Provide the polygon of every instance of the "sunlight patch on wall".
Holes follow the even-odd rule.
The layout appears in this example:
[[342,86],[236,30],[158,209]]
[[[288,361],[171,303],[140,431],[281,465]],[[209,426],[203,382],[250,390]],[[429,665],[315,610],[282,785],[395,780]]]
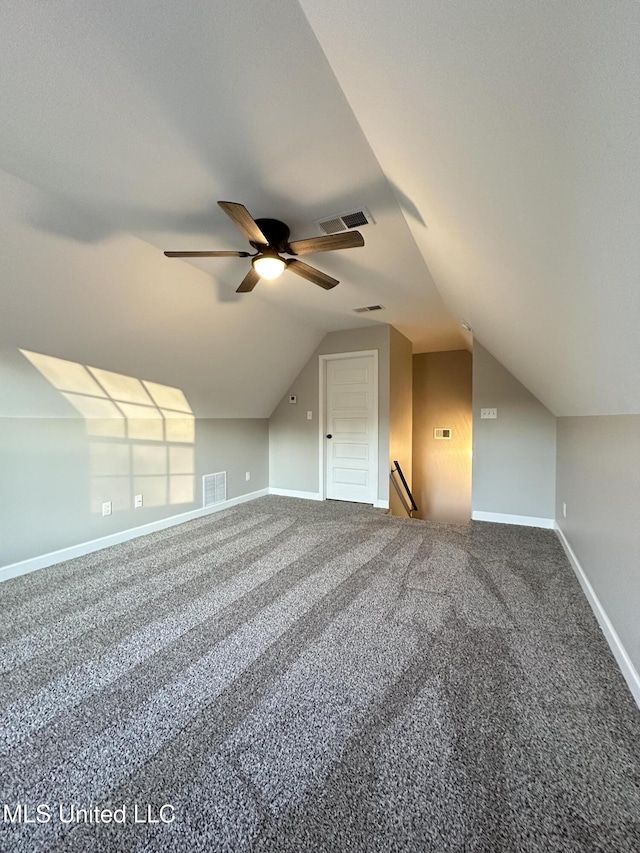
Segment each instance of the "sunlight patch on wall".
[[131,463],[130,456],[130,448],[128,443],[106,442],[92,442],[89,447],[91,472],[97,476],[108,476],[129,475]]
[[195,439],[195,418],[189,417],[163,409],[160,411],[165,419],[164,426],[166,439],[171,442],[194,443]]
[[153,402],[147,393],[141,381],[136,378],[118,374],[105,370],[90,367],[88,368],[109,397],[123,402],[136,403],[148,406],[154,406]]
[[145,386],[153,398],[156,405],[160,408],[186,413],[191,413],[192,411],[183,392],[179,389],[161,385],[151,382],[144,382]]
[[30,352],[25,350],[19,350],[57,390],[66,391],[78,394],[87,394],[97,397],[104,397],[104,394],[85,366],[80,364],[42,354]]
[[103,501],[112,501],[112,512],[133,508],[135,494],[143,494],[145,507],[193,503],[195,495],[195,418],[184,393],[180,389],[22,349],[20,351],[85,421],[89,442],[90,482],[89,491],[91,512],[101,513]]

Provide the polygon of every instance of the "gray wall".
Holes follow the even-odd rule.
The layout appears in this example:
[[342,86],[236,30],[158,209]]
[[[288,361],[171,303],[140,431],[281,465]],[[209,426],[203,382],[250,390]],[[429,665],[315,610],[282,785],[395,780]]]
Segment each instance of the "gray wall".
[[[555,502],[556,418],[476,340],[473,352],[473,471],[472,510],[476,511],[554,519]],[[480,420],[481,407],[498,407],[498,420]]]
[[[328,333],[302,370],[272,414],[269,423],[269,455],[270,487],[315,493],[319,492],[319,430],[318,417],[319,395],[319,355],[370,350],[378,350],[379,376],[379,414],[378,453],[379,465],[378,500],[387,501],[389,496],[389,444],[390,326],[386,325]],[[289,395],[297,395],[297,405],[288,404]],[[313,411],[313,420],[306,420],[308,410]]]
[[[132,438],[105,435],[105,422],[66,418],[0,418],[0,565],[6,565],[202,507],[201,475],[226,470],[228,498],[265,488],[268,484],[268,419],[197,419],[189,424],[191,434],[174,434],[175,440],[164,441],[150,436],[156,422],[130,420],[127,424]],[[101,502],[111,500],[114,514],[105,518],[101,514]],[[133,509],[133,494],[143,493],[145,504],[142,509]],[[245,479],[246,471],[251,473],[250,482]]]
[[[425,519],[465,524],[471,517],[472,377],[472,356],[466,349],[433,353],[418,354],[413,357],[413,433],[414,439],[413,472],[414,492],[419,511],[416,516]],[[436,427],[452,428],[451,440],[436,440],[433,433]]]
[[[558,418],[557,476],[557,522],[574,552],[637,671],[640,670],[640,415],[622,416]],[[563,503],[567,504],[567,517],[563,518]]]
[[[390,406],[389,471],[397,459],[411,488],[412,482],[413,432],[412,421],[413,402],[412,395],[412,343],[393,327],[390,327]],[[395,488],[390,484],[389,493],[389,502],[391,514],[398,515],[406,517],[406,511]]]

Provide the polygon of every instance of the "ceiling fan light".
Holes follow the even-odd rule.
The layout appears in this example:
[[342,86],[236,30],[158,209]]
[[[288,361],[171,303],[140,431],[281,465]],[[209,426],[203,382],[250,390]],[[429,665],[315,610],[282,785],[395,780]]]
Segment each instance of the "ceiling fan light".
[[277,255],[263,254],[254,258],[252,262],[254,269],[259,276],[264,279],[271,280],[275,279],[283,273],[286,267],[285,261]]

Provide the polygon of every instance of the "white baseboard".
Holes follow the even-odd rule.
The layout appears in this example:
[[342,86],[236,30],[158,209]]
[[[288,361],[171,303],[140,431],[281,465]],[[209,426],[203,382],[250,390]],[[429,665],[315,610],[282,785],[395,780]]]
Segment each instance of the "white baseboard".
[[165,518],[90,541],[58,550],[47,554],[4,566],[0,570],[0,582],[103,549],[142,536],[199,518],[269,494],[269,489],[265,488],[260,490],[236,497],[210,507],[202,508]]
[[478,511],[473,511],[471,516],[472,520],[506,524],[535,527],[549,529],[554,529],[555,523],[554,518],[548,518],[525,516]]
[[[322,501],[323,499],[319,493],[270,487],[269,494],[318,501]],[[376,499],[372,505],[377,508],[389,509],[389,500],[378,500]]]
[[555,523],[555,530],[596,618],[637,705],[640,709],[640,677],[588,579],[585,572],[559,525]]
[[296,498],[310,500],[319,501],[323,500],[319,493],[276,488],[270,486],[269,490],[269,494]]

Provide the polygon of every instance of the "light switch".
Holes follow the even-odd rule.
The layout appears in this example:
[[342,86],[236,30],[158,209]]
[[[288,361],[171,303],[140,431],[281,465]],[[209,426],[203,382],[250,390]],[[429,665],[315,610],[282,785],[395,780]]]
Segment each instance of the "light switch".
[[481,419],[497,419],[497,408],[481,408]]
[[307,420],[312,420],[312,411],[307,411]]

